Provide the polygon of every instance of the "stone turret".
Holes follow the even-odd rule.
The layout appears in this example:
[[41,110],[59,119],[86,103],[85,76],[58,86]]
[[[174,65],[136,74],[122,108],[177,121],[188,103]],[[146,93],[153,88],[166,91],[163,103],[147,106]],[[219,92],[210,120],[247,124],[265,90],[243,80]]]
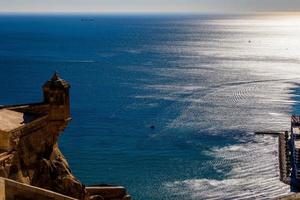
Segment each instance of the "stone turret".
[[49,104],[50,109],[49,110],[49,120],[55,122],[61,122],[61,123],[70,121],[71,120],[70,109],[70,103],[69,90],[70,86],[66,81],[62,79],[58,76],[57,72],[55,72],[52,78],[43,85],[44,99],[44,103]]

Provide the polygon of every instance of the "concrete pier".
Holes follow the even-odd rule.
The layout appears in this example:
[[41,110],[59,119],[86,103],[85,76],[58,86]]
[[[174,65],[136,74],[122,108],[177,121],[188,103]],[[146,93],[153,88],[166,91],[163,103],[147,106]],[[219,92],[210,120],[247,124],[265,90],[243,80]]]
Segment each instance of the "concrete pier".
[[285,183],[289,185],[291,181],[290,176],[291,171],[290,166],[290,154],[288,142],[288,133],[280,133],[278,139],[278,150],[279,162],[280,180]]

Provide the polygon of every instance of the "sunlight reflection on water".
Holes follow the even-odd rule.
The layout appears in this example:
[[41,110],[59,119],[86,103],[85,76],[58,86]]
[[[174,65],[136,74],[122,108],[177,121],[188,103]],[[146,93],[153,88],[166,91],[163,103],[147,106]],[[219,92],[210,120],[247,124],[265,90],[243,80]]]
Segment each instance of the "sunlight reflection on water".
[[[251,135],[257,130],[289,130],[289,116],[292,112],[293,99],[292,90],[300,80],[300,42],[299,38],[300,32],[300,16],[288,16],[290,17],[260,18],[254,18],[221,20],[193,21],[186,25],[189,34],[183,40],[178,42],[176,48],[163,46],[166,52],[173,53],[181,52],[182,59],[176,68],[158,70],[159,75],[175,81],[168,82],[164,85],[148,85],[147,87],[158,90],[157,96],[147,97],[152,98],[173,99],[176,103],[169,108],[181,107],[181,114],[168,125],[167,129],[186,128],[218,133],[239,130],[244,131]],[[232,169],[225,180],[205,179],[189,179],[181,181],[166,182],[165,186],[179,196],[189,196],[193,199],[218,199],[271,198],[289,192],[289,187],[280,182],[278,177],[277,140],[271,137],[254,137],[251,142],[208,151],[217,158],[215,162],[206,165],[213,165],[216,171],[221,170],[223,165],[232,165]],[[241,135],[239,140],[245,139]]]

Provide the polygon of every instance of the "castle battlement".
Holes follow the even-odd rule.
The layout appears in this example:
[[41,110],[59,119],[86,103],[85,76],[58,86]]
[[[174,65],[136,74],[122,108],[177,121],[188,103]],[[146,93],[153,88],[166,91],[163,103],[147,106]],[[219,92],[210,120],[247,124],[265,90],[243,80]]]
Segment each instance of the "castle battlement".
[[[0,107],[0,150],[8,151],[15,148],[16,142],[17,137],[23,136],[29,134],[34,134],[38,132],[43,132],[52,131],[54,135],[64,130],[68,123],[71,119],[70,113],[70,109],[69,90],[70,86],[67,82],[60,78],[56,72],[52,78],[43,85],[43,89],[44,101],[39,103],[33,104],[27,104],[6,106]],[[42,123],[45,126],[41,126]]]
[[[54,73],[53,77],[43,85],[43,101],[38,103],[2,106],[0,106],[0,177],[5,177],[4,186],[0,186],[0,199],[6,199],[11,200],[10,196],[15,196],[8,194],[1,196],[1,191],[13,183],[14,187],[21,187],[22,191],[34,192],[31,194],[26,195],[26,200],[36,200],[34,191],[41,193],[45,192],[43,199],[54,199],[49,197],[54,192],[64,195],[71,198],[83,200],[96,200],[101,199],[108,200],[112,199],[117,200],[129,200],[130,198],[123,187],[115,187],[111,186],[103,187],[86,187],[78,180],[72,174],[67,162],[58,147],[57,143],[59,135],[67,126],[71,120],[70,109],[70,97],[69,93],[70,85],[65,81],[59,77],[57,73]],[[36,187],[36,189],[30,186]]]

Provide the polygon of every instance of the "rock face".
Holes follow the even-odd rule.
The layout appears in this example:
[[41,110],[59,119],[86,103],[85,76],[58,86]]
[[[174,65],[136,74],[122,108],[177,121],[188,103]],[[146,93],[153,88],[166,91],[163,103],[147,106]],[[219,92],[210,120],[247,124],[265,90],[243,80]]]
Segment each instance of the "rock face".
[[58,149],[55,145],[52,149],[52,153],[50,155],[46,155],[50,152],[46,152],[43,156],[38,154],[28,157],[27,155],[32,153],[29,150],[31,146],[23,145],[26,143],[20,142],[22,143],[16,151],[11,152],[12,156],[8,162],[10,163],[6,167],[3,174],[5,178],[13,179],[19,182],[39,187],[60,193],[77,199],[83,199],[86,197],[87,193],[84,186],[73,176],[69,168],[67,163]]
[[130,199],[124,188],[114,187],[94,187],[92,188],[86,187],[78,180],[72,174],[67,162],[58,147],[57,143],[59,135],[68,124],[71,119],[70,114],[69,90],[70,86],[67,82],[59,78],[55,73],[51,80],[46,82],[43,87],[44,95],[44,100],[42,103],[8,106],[4,106],[0,107],[0,111],[2,110],[9,111],[11,117],[7,120],[7,112],[0,112],[0,121],[3,117],[12,125],[8,127],[0,124],[0,176],[23,183],[53,191],[68,196],[81,200],[94,199],[125,199]]

